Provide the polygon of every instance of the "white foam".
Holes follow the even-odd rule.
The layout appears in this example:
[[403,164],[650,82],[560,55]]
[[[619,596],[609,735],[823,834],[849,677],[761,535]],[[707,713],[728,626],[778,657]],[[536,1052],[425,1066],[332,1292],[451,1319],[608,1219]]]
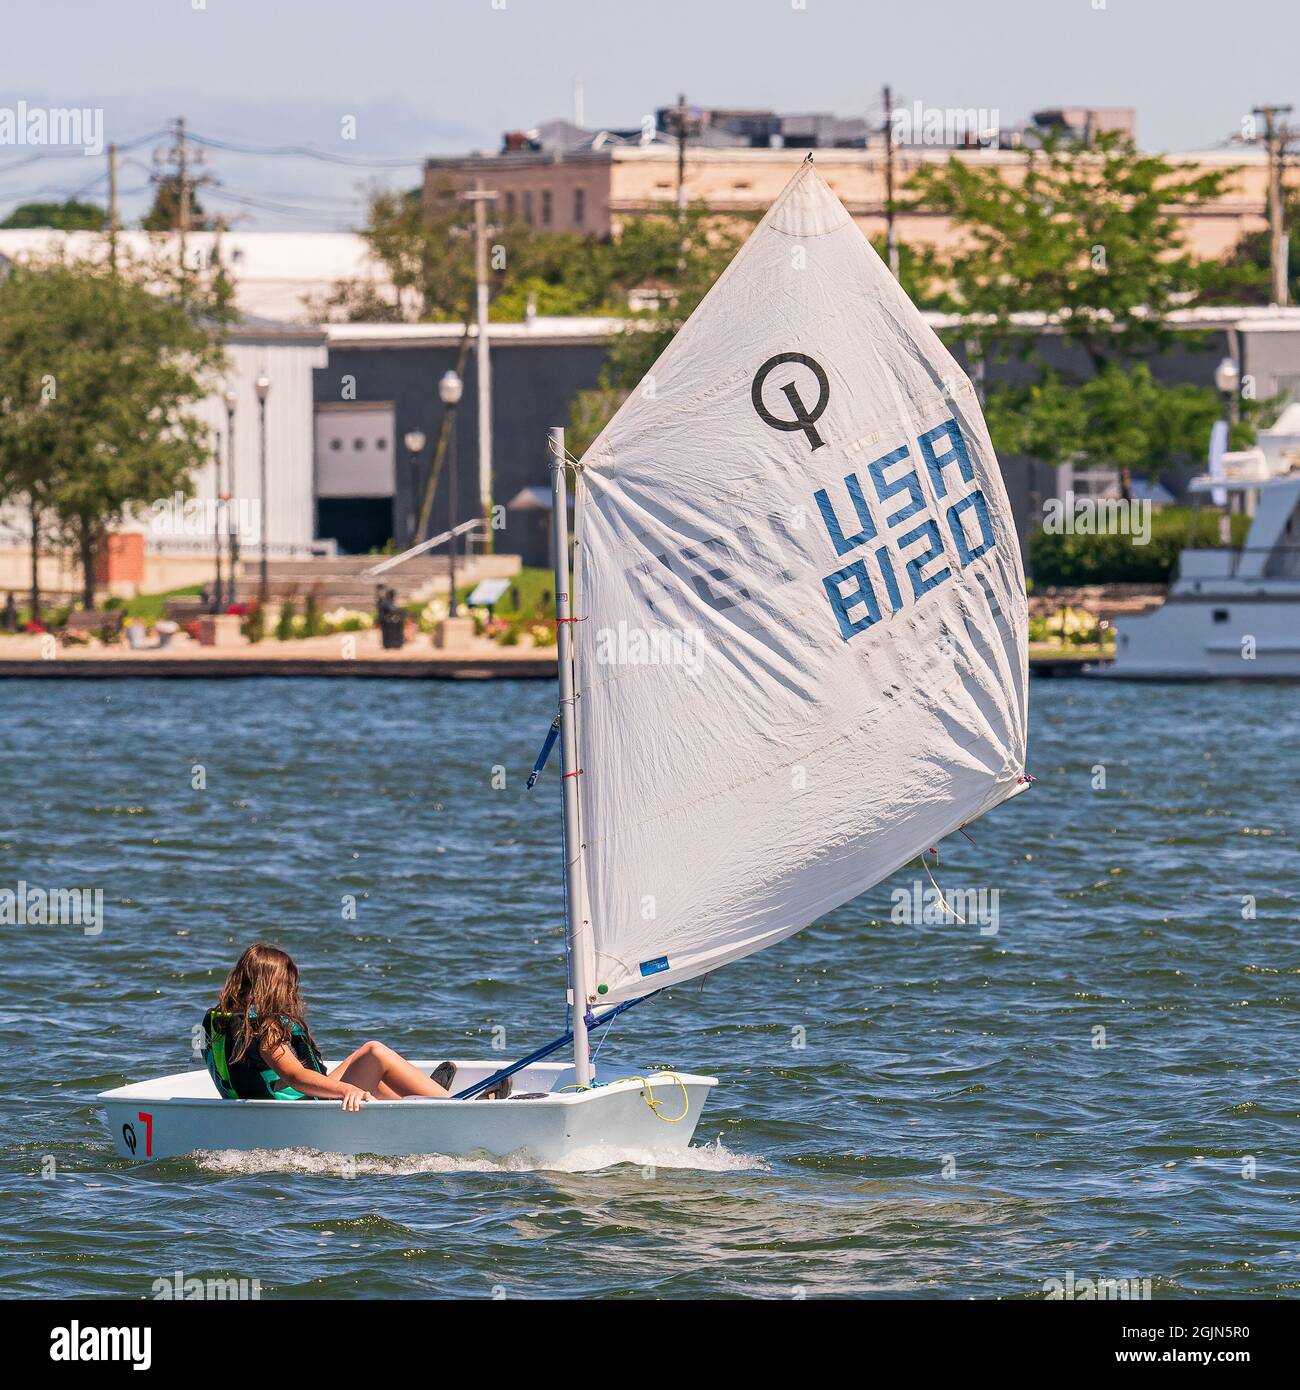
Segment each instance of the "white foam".
[[623,1165],[719,1172],[744,1171],[767,1171],[768,1165],[761,1156],[731,1153],[720,1140],[674,1152],[600,1145],[577,1149],[562,1161],[540,1164],[525,1154],[502,1159],[425,1154],[389,1157],[339,1155],[306,1148],[209,1151],[194,1152],[193,1160],[206,1170],[230,1176],[282,1172],[345,1177],[378,1176],[405,1176],[424,1173],[499,1173],[532,1171],[585,1172]]

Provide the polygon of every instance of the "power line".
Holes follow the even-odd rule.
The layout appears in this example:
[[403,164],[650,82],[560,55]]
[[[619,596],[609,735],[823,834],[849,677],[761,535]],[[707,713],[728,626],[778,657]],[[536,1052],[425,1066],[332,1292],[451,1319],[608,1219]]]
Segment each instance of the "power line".
[[306,158],[350,167],[379,169],[390,168],[424,168],[426,157],[380,157],[372,158],[321,151],[309,146],[256,146],[195,134],[190,137],[197,144],[229,152],[264,157],[287,158]]
[[354,206],[333,211],[323,208],[307,208],[236,193],[224,188],[211,191],[210,196],[214,201],[223,201],[300,220],[336,224],[341,218],[353,215],[360,210]]
[[[46,160],[87,159],[86,152],[80,148],[51,148],[40,150],[16,160],[0,165],[0,174]],[[167,132],[156,130],[137,137],[129,141],[116,142],[119,150],[133,148],[157,138]]]

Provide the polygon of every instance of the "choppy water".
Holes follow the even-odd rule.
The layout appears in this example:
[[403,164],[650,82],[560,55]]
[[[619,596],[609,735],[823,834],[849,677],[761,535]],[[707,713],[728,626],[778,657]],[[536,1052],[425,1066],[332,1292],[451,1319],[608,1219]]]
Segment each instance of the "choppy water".
[[[911,885],[908,871],[800,936],[620,1019],[605,1056],[639,1067],[664,1063],[718,1074],[691,1166],[554,1172],[437,1159],[340,1161],[306,1153],[218,1155],[139,1166],[116,1160],[92,1098],[102,1088],[189,1066],[190,1031],[240,948],[255,937],[278,940],[301,962],[316,1031],[332,1054],[374,1035],[413,1055],[484,1053],[499,1022],[523,1051],[563,1029],[557,778],[525,798],[522,781],[555,706],[549,686],[291,681],[0,685],[0,885],[102,886],[107,924],[98,938],[67,928],[6,926],[0,1013],[0,1293],[141,1296],[171,1272],[260,1280],[263,1295],[616,1296],[1039,1295],[1048,1279],[1150,1277],[1155,1294],[1286,1294],[1300,1288],[1300,959],[1296,828],[1300,697],[1290,688],[1034,685],[1030,766],[1040,784],[943,848],[942,887],[998,889],[998,928],[890,922],[890,887]],[[340,916],[345,894],[361,900],[355,923]],[[510,770],[507,789],[492,789],[494,766]]]

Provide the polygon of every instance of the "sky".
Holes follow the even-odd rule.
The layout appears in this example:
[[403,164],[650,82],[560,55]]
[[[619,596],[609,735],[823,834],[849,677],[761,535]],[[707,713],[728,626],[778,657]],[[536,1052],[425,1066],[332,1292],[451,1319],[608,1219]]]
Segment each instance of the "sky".
[[[126,144],[120,178],[124,215],[137,218],[148,205],[154,156],[168,123],[182,114],[195,134],[263,153],[207,148],[200,202],[249,230],[344,229],[360,224],[368,187],[416,185],[422,155],[497,149],[503,131],[574,113],[574,82],[581,78],[588,126],[629,127],[684,92],[692,104],[880,117],[882,84],[890,82],[900,103],[996,110],[1007,125],[1044,106],[1136,106],[1139,144],[1151,150],[1186,150],[1220,146],[1261,102],[1300,104],[1297,0],[849,0],[115,0],[13,0],[5,7],[0,55],[0,141],[5,109],[80,106],[103,111],[104,138]],[[106,184],[105,156],[0,144],[0,217],[19,202],[79,194],[102,203]],[[306,145],[343,163],[263,151]]]

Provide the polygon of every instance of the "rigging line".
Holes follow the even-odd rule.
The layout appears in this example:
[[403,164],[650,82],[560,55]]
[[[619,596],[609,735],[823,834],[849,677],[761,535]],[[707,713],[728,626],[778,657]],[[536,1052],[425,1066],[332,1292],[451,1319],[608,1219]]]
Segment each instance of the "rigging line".
[[[490,1089],[504,1079],[561,1049],[573,1041],[573,1034],[571,1029],[563,1035],[481,1081],[475,1083],[454,1095],[452,1099],[470,1099],[481,1092]],[[641,1003],[659,996],[664,990],[656,990],[649,994],[616,1004],[604,1015],[596,1017],[589,1012],[586,1016],[588,1030],[607,1025],[622,1013]]]
[[[967,920],[961,916],[947,902],[932,872],[923,852],[920,857],[920,861],[925,868],[941,904],[945,910],[958,922],[965,925]],[[938,857],[938,851],[933,849],[930,851],[936,854],[936,861]]]

